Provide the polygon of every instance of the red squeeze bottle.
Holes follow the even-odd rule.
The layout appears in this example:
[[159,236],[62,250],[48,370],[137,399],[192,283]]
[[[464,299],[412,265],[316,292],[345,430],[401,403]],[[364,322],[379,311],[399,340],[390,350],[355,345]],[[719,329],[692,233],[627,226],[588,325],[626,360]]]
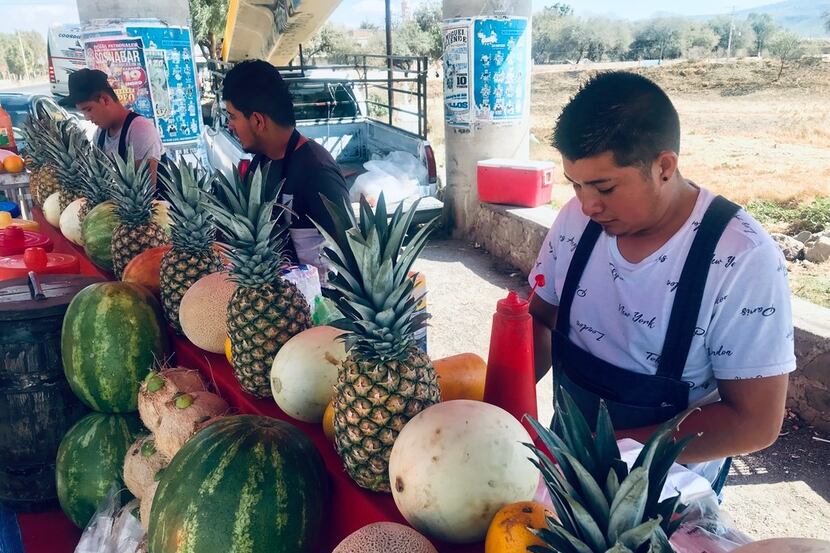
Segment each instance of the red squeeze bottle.
[[535,436],[530,423],[523,419],[525,415],[537,418],[532,318],[529,313],[529,300],[521,299],[515,291],[509,291],[507,298],[498,301],[496,312],[493,317],[484,396],[484,401],[504,409],[520,420],[532,437]]

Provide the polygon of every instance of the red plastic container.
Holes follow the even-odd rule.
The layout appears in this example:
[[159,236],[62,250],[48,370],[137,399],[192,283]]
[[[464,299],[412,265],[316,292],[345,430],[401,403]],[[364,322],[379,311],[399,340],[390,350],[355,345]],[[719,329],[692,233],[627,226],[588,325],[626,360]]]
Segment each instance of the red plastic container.
[[555,164],[547,161],[526,161],[506,159],[490,159],[479,161],[477,167],[477,184],[480,202],[514,205],[526,207],[535,207],[550,203],[551,197]]
[[497,310],[493,317],[484,396],[484,401],[503,408],[521,421],[531,436],[536,436],[529,423],[522,418],[526,415],[537,418],[532,318],[529,313],[529,301],[521,299],[515,291],[510,291],[507,298],[498,301]]
[[0,280],[6,280],[24,277],[31,271],[40,274],[78,274],[80,270],[80,262],[76,255],[57,253],[47,253],[43,248],[35,247],[26,249],[23,254],[0,257]]
[[51,252],[53,248],[53,243],[46,235],[39,232],[25,231],[17,226],[13,225],[0,230],[0,256],[9,256],[22,254],[26,248],[35,247],[43,248],[46,252]]

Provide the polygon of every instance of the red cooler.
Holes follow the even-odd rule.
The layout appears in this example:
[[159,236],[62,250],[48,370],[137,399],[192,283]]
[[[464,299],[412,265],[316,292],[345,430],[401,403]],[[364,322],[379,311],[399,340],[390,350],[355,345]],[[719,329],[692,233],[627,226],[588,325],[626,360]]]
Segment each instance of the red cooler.
[[477,172],[478,193],[480,202],[504,204],[528,207],[535,207],[550,203],[551,197],[555,163],[547,161],[527,161],[507,159],[490,159],[478,161]]

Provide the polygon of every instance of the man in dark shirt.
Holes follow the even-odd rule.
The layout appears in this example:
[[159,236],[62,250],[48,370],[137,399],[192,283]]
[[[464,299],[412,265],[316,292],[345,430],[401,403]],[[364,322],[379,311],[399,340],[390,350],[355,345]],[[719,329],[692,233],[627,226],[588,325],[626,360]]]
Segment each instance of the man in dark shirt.
[[324,280],[327,268],[321,254],[324,240],[313,224],[312,219],[333,234],[333,223],[320,197],[324,196],[336,205],[349,204],[347,184],[337,164],[327,150],[317,143],[301,135],[297,130],[292,100],[286,84],[276,68],[263,60],[251,60],[238,63],[225,77],[222,94],[228,116],[229,128],[235,135],[246,152],[255,154],[249,170],[261,167],[266,171],[267,187],[276,187],[281,179],[285,179],[278,202],[291,208],[294,214],[286,212],[281,216],[289,218],[292,254],[295,261],[316,266]]

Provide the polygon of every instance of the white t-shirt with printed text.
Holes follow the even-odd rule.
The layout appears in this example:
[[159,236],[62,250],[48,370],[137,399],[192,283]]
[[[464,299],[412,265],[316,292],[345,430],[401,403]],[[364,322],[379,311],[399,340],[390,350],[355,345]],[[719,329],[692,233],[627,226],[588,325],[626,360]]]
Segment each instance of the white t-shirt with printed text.
[[[732,380],[765,377],[785,374],[795,370],[793,327],[786,264],[780,250],[765,230],[745,210],[740,210],[727,226],[715,250],[683,379],[691,384],[690,407],[717,400],[717,379]],[[693,212],[681,229],[654,253],[638,263],[630,263],[619,253],[616,238],[603,233],[599,237],[579,284],[571,310],[570,340],[586,351],[618,367],[645,374],[656,373],[679,278],[697,229],[714,195],[701,188]],[[557,305],[574,251],[588,221],[577,198],[572,198],[561,211],[546,238],[529,280],[533,284],[536,274],[543,273],[548,284],[535,292],[547,303]]]
[[[689,407],[718,401],[717,380],[749,379],[787,374],[796,368],[790,296],[785,260],[780,250],[765,230],[745,210],[740,210],[729,223],[715,249],[690,350],[682,379],[690,384]],[[638,263],[630,263],[620,254],[615,237],[601,233],[579,283],[571,309],[569,338],[574,344],[609,363],[634,372],[652,375],[656,373],[679,278],[697,229],[714,195],[701,188],[693,212],[681,229],[654,253]],[[579,200],[575,197],[562,208],[544,242],[528,281],[533,285],[537,274],[545,275],[546,285],[535,290],[540,298],[551,305],[559,305],[567,271],[580,238],[589,220],[582,212]],[[709,462],[688,467],[713,481],[721,462]]]

